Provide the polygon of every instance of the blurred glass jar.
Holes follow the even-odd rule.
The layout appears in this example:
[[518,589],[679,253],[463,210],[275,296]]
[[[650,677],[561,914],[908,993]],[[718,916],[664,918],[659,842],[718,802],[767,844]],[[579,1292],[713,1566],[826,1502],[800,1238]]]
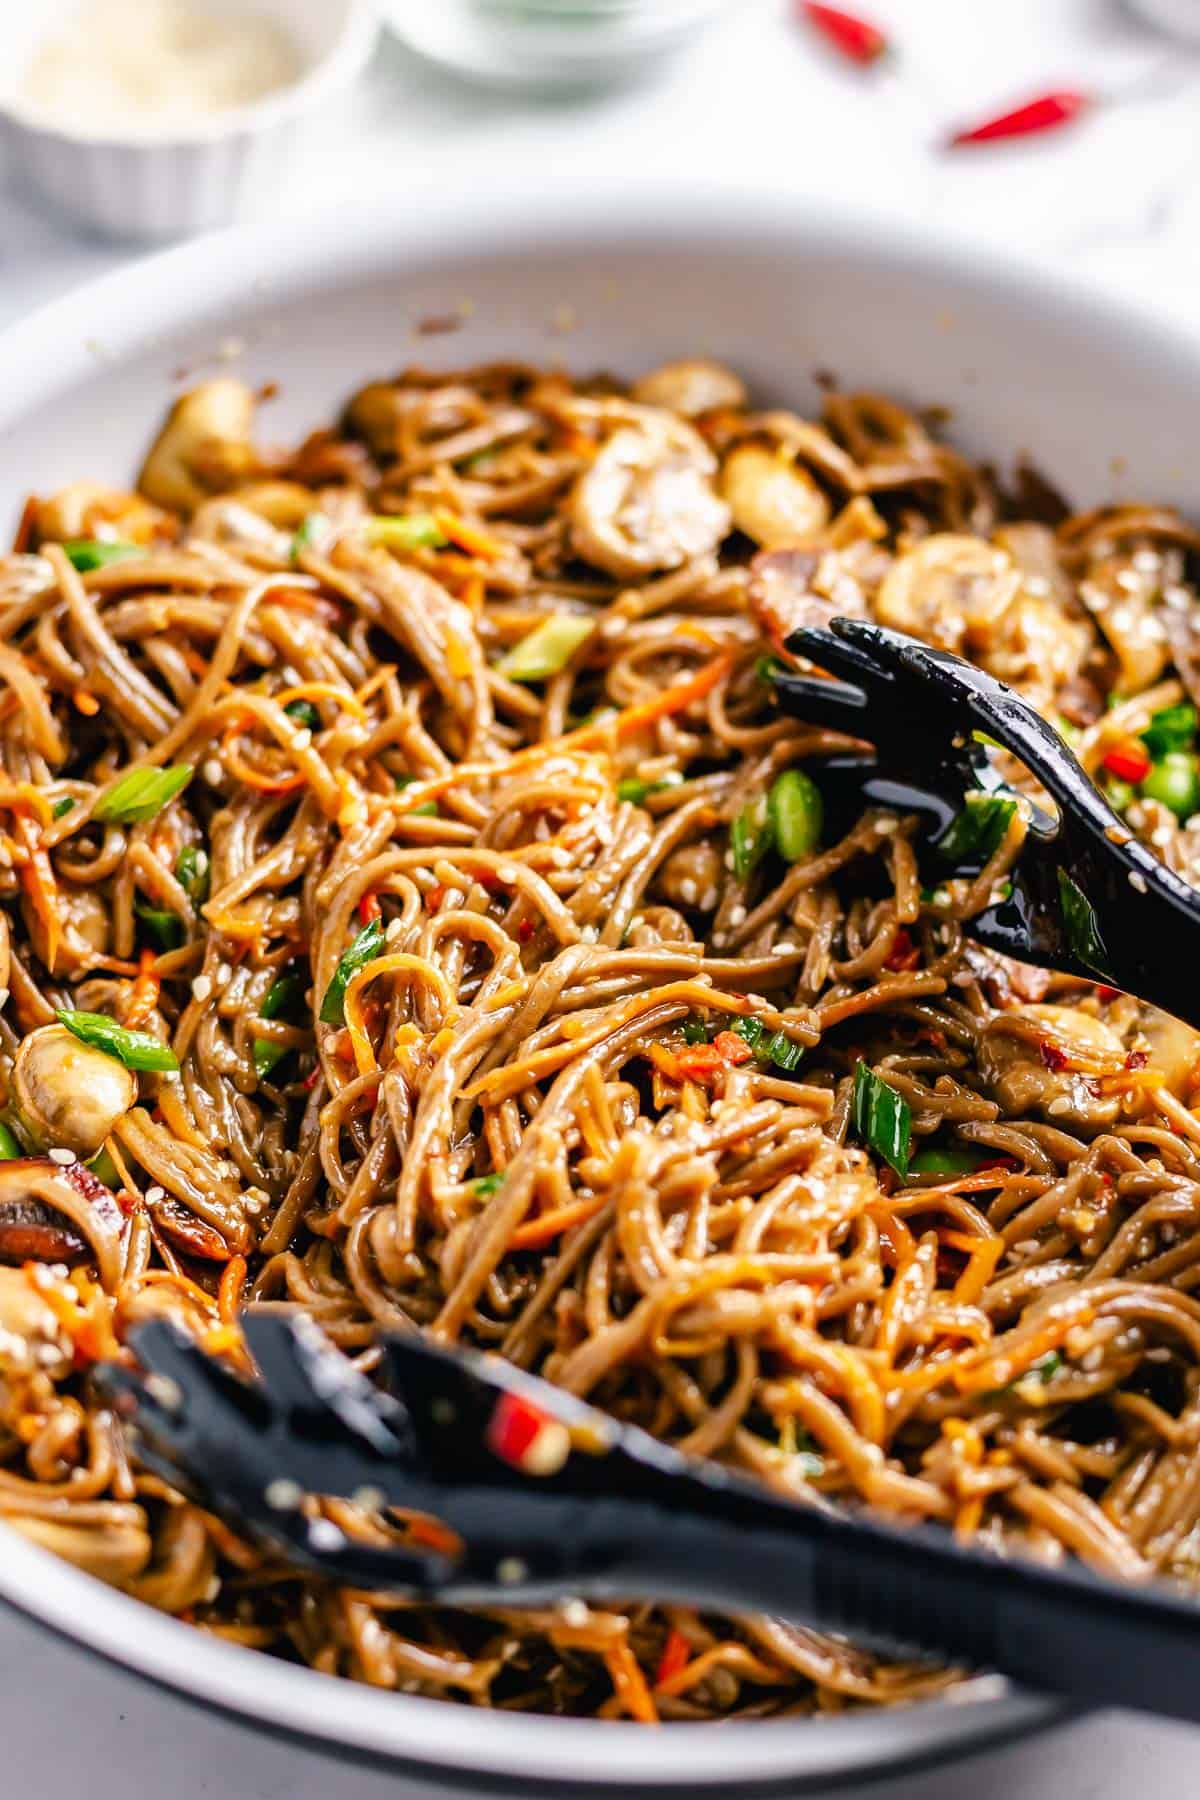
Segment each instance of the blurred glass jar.
[[381,11],[398,36],[412,49],[456,73],[489,84],[543,90],[604,85],[637,77],[695,37],[701,29],[740,0],[382,0]]

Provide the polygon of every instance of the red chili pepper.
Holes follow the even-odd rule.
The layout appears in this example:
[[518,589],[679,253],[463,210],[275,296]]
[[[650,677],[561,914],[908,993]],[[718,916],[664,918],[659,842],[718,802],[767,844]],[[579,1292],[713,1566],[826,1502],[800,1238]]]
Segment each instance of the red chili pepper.
[[730,1030],[724,1030],[717,1033],[712,1046],[716,1050],[727,1065],[736,1067],[752,1059],[753,1051],[750,1045],[738,1034]]
[[1093,106],[1094,96],[1075,90],[1057,90],[1038,95],[1014,108],[955,131],[947,140],[950,148],[989,143],[1050,132],[1071,123]]
[[837,8],[818,3],[814,0],[797,0],[797,16],[817,29],[844,58],[862,66],[872,65],[889,52],[889,43],[884,33],[872,22]]
[[1097,998],[1110,1003],[1120,997],[1121,990],[1105,984],[1098,984],[1095,990]]
[[1134,1049],[1128,1053],[1125,1060],[1125,1069],[1130,1070],[1136,1070],[1147,1066],[1149,1059],[1149,1052]]
[[664,1650],[655,1674],[655,1687],[661,1687],[686,1667],[691,1658],[691,1648],[685,1636],[676,1627],[672,1627],[665,1644]]
[[914,944],[910,933],[903,927],[897,931],[892,948],[884,962],[884,967],[892,972],[908,971],[916,968],[920,960],[920,951]]
[[726,1061],[714,1043],[685,1048],[676,1053],[675,1059],[680,1073],[683,1077],[695,1079],[714,1073],[726,1067]]
[[358,907],[359,917],[363,924],[368,924],[381,917],[382,909],[377,895],[372,892],[367,892],[361,897]]
[[537,929],[535,921],[527,918],[520,921],[517,927],[517,936],[519,941],[524,944],[532,940]]
[[562,1467],[570,1450],[570,1437],[563,1425],[520,1396],[507,1392],[498,1400],[486,1428],[486,1443],[493,1453],[509,1464],[527,1473],[547,1475]]
[[1042,1040],[1039,1044],[1040,1057],[1045,1067],[1052,1071],[1058,1072],[1069,1068],[1069,1057],[1063,1050],[1048,1040]]
[[439,909],[445,896],[445,887],[441,884],[435,884],[427,893],[425,899],[426,908],[430,914],[436,913]]
[[1135,738],[1128,738],[1114,745],[1107,751],[1102,760],[1103,769],[1122,780],[1137,785],[1146,778],[1152,766],[1152,759],[1142,743]]

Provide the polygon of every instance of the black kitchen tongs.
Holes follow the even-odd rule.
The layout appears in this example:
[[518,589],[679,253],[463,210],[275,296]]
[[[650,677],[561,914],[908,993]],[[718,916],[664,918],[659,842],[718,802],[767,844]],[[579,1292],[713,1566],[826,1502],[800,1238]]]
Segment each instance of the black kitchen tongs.
[[[130,1425],[139,1459],[299,1568],[362,1588],[451,1606],[543,1604],[575,1597],[674,1600],[726,1611],[763,1611],[900,1653],[931,1653],[1009,1675],[1025,1685],[1096,1705],[1123,1705],[1200,1723],[1200,1606],[1168,1591],[1111,1584],[1078,1567],[1051,1568],[959,1545],[941,1529],[888,1525],[867,1514],[786,1499],[713,1463],[687,1457],[492,1355],[437,1348],[417,1333],[380,1337],[374,1381],[362,1374],[304,1317],[251,1308],[242,1323],[263,1382],[243,1382],[167,1321],[148,1322],[130,1334],[141,1372],[110,1363],[96,1372],[103,1391]],[[370,1541],[328,1518],[314,1496],[349,1498],[378,1519],[391,1508],[429,1516],[448,1528],[445,1551],[428,1549],[429,1530],[409,1542]]]
[[1200,895],[1131,835],[1055,730],[1031,705],[999,681],[955,655],[868,622],[838,618],[826,629],[799,629],[788,638],[786,647],[839,679],[781,671],[773,681],[780,705],[804,719],[870,741],[876,754],[834,756],[814,770],[832,823],[850,826],[866,802],[921,815],[934,853],[971,793],[995,795],[1007,792],[979,734],[1012,753],[1034,775],[1058,808],[1057,819],[1030,804],[1031,824],[1012,876],[1012,894],[963,924],[970,937],[1013,958],[1112,984],[1190,1020],[1200,1019]]

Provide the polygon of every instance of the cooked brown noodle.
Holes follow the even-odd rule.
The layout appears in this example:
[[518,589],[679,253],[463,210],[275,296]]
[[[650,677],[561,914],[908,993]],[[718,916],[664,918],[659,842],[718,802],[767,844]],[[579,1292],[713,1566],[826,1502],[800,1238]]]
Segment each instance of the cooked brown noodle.
[[[870,812],[843,839],[737,874],[730,827],[784,769],[819,766],[838,739],[776,714],[760,663],[795,619],[869,613],[975,656],[1078,729],[1088,762],[1184,693],[1195,534],[1172,513],[1146,506],[1070,518],[1032,477],[1008,493],[882,396],[830,394],[823,423],[751,409],[730,372],[697,362],[654,372],[631,392],[514,366],[404,375],[358,394],[341,426],[275,457],[253,447],[249,393],[221,380],[179,402],[134,495],[83,485],[30,505],[2,575],[0,1058],[10,1145],[44,1158],[0,1166],[0,1515],[29,1538],[203,1630],[379,1686],[512,1708],[666,1720],[803,1711],[912,1699],[954,1680],[764,1618],[720,1619],[679,1607],[446,1613],[299,1579],[131,1462],[87,1375],[139,1319],[166,1313],[236,1357],[242,1302],[303,1310],[367,1368],[380,1326],[486,1346],[682,1446],[824,1503],[857,1503],[1121,1576],[1192,1579],[1200,1535],[1200,1120],[1193,1111],[1197,1036],[1126,998],[1003,963],[966,942],[959,921],[986,901],[1020,844],[1019,814],[980,877],[922,889],[911,820]],[[981,1167],[895,1175],[850,1129],[850,1090],[861,1058],[910,1106],[914,1144],[976,1154]],[[100,1013],[172,1044],[181,1074],[68,1078],[59,1007]],[[128,770],[186,766],[191,783],[148,819],[96,820]],[[497,666],[541,621],[583,621],[561,666],[515,680]],[[344,950],[373,917],[385,941],[347,988],[344,1026],[317,1018]],[[748,1016],[804,1053],[792,1071],[712,1032]],[[1138,823],[1189,870],[1189,828],[1149,812]],[[77,540],[120,540],[138,551],[79,572]],[[356,1531],[394,1529],[340,1505],[332,1513]],[[265,1003],[287,970],[299,1004]],[[103,1138],[99,1185],[78,1172]]]

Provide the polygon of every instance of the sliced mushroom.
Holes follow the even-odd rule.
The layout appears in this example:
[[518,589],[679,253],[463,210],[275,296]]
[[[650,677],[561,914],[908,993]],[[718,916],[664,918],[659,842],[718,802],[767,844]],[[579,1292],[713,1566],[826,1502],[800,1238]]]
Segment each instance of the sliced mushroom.
[[659,569],[671,569],[713,550],[729,530],[730,512],[715,490],[716,459],[694,428],[658,409],[613,403],[616,416],[624,420],[577,479],[569,502],[574,550],[585,560],[621,579],[635,579]]
[[999,1014],[989,1022],[980,1039],[979,1061],[981,1071],[1005,1112],[1018,1117],[1034,1112],[1065,1128],[1093,1132],[1112,1125],[1120,1112],[1120,1095],[1103,1093],[1095,1077],[1103,1073],[1117,1073],[1125,1064],[1125,1047],[1120,1037],[1103,1021],[1076,1009],[1052,1004],[1031,1004]]
[[14,1097],[23,1122],[36,1143],[47,1148],[62,1147],[85,1159],[95,1155],[119,1119],[133,1106],[138,1093],[136,1077],[115,1058],[80,1041],[61,1024],[42,1026],[22,1040],[13,1070]]
[[251,390],[243,383],[227,376],[204,384],[179,397],[145,460],[138,481],[139,490],[150,499],[171,510],[189,515],[213,494],[226,492],[247,480],[259,462],[251,442],[254,402]]
[[881,584],[876,602],[876,616],[880,624],[911,634],[934,646],[976,657],[993,644],[998,624],[1018,594],[1021,576],[1007,553],[984,540],[965,534],[939,533],[926,537],[894,562]]
[[94,963],[96,953],[104,954],[109,946],[110,913],[101,895],[91,888],[74,886],[64,881],[59,882],[57,916],[62,929],[52,957],[52,947],[47,936],[45,920],[26,896],[22,895],[22,917],[37,956],[52,973],[73,973]]
[[1143,1006],[1140,1013],[1139,1027],[1148,1044],[1149,1067],[1162,1075],[1168,1088],[1178,1097],[1185,1098],[1191,1093],[1200,1074],[1200,1033],[1177,1018],[1154,1007]]
[[164,515],[139,494],[113,489],[91,482],[76,482],[37,504],[34,525],[38,542],[61,542],[107,534],[134,543],[147,542],[167,523]]
[[279,480],[255,482],[236,488],[231,496],[232,501],[264,519],[272,525],[293,532],[314,509],[314,499],[312,490],[294,482]]
[[0,1369],[6,1377],[31,1373],[40,1368],[54,1379],[62,1378],[72,1365],[72,1347],[50,1308],[21,1269],[0,1268]]
[[710,841],[701,840],[678,847],[667,856],[656,873],[652,886],[654,894],[674,907],[710,909],[716,906],[724,878],[723,860],[720,851]]
[[633,398],[639,403],[668,410],[691,419],[716,409],[741,409],[747,402],[746,390],[740,378],[724,365],[708,358],[685,358],[666,363],[642,376],[633,386]]
[[758,443],[741,443],[727,456],[722,467],[720,486],[736,527],[765,549],[804,545],[814,540],[830,522],[830,506],[826,495],[806,469],[793,463],[784,455]]
[[112,1192],[80,1163],[63,1166],[47,1158],[34,1157],[0,1161],[0,1262],[49,1261],[76,1261],[86,1254],[94,1260],[102,1284],[107,1292],[114,1292],[120,1280],[123,1219]]
[[1096,563],[1080,586],[1080,595],[1118,659],[1119,671],[1116,685],[1123,693],[1137,693],[1159,680],[1169,662],[1169,642],[1158,603],[1164,579],[1162,554],[1152,551],[1112,555]]

